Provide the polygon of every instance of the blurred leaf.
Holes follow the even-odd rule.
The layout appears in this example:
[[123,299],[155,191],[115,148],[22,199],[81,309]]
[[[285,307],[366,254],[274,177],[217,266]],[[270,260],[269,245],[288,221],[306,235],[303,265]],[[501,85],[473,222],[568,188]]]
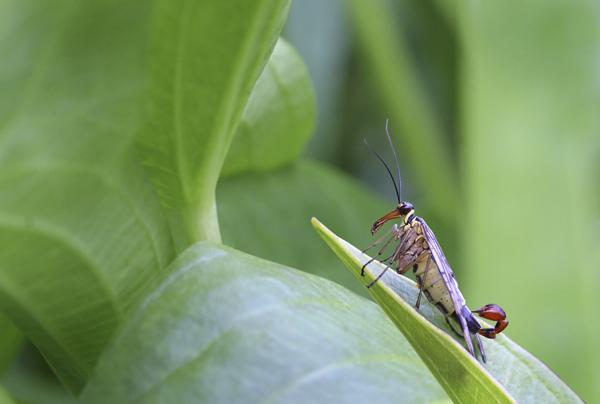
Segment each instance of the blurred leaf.
[[[600,346],[597,341],[600,334],[597,309],[600,305],[598,290],[600,285],[597,225],[600,213],[595,203],[599,195],[597,167],[600,147],[599,81],[600,29],[597,3],[583,1],[533,2],[525,4],[517,1],[490,2],[474,1],[459,7],[462,25],[464,81],[464,168],[468,207],[463,218],[463,261],[468,265],[467,290],[476,302],[494,300],[502,304],[511,317],[511,335],[553,368],[589,402],[600,402]],[[531,315],[536,317],[536,327],[531,326]],[[492,281],[493,288],[480,287]]]
[[187,250],[174,262],[168,274],[142,302],[105,354],[82,398],[84,402],[206,403],[261,402],[314,403],[361,402],[396,403],[399,397],[408,402],[442,401],[446,396],[418,357],[377,306],[328,281],[211,243],[201,242]]
[[[519,403],[558,402],[581,402],[577,395],[550,370],[545,365],[501,333],[494,341],[484,340],[484,347],[488,356],[488,363],[483,365],[473,358],[463,346],[463,342],[451,333],[445,322],[443,315],[424,298],[419,311],[414,308],[418,293],[416,283],[389,270],[384,277],[369,290],[374,298],[406,337],[455,402],[512,402],[514,397]],[[361,267],[371,258],[337,236],[313,217],[312,223],[317,231],[336,254],[346,265],[362,285],[366,285],[385,268],[377,260],[368,266],[365,277],[360,277]]]
[[12,363],[24,344],[25,340],[22,334],[9,318],[3,315],[0,315],[0,374],[2,374]]
[[0,404],[12,404],[16,402],[9,396],[9,395],[4,388],[0,386]]
[[[391,134],[398,139],[399,150],[401,154],[414,168],[419,183],[426,184],[428,190],[431,194],[431,203],[438,213],[446,213],[449,206],[457,206],[459,199],[456,169],[450,154],[447,140],[440,123],[427,97],[403,32],[394,21],[393,16],[384,0],[369,1],[351,0],[347,4],[365,60],[372,71],[371,75],[387,108],[385,115],[391,118]],[[449,221],[456,220],[452,215],[441,216]]]
[[219,241],[220,237],[216,214],[215,197],[216,184],[233,135],[250,92],[265,63],[277,39],[289,7],[289,0],[223,1],[158,0],[155,5],[152,36],[150,87],[145,127],[139,134],[144,163],[149,170],[163,204],[175,209],[174,226],[184,226],[187,238],[183,246],[200,239]]
[[[347,118],[341,115],[340,103],[342,86],[347,79],[347,69],[350,51],[351,39],[348,34],[347,22],[344,13],[344,0],[304,0],[292,2],[289,16],[284,28],[284,35],[296,48],[306,64],[311,78],[318,103],[318,111],[316,121],[315,135],[311,137],[306,146],[305,155],[320,160],[330,161],[339,154],[339,141],[342,134],[339,121]],[[306,29],[309,22],[311,29]]]
[[434,2],[437,7],[446,20],[448,24],[452,26],[456,26],[459,21],[457,21],[458,13],[458,8],[456,0],[435,0]]
[[26,346],[17,360],[9,370],[2,375],[1,382],[7,392],[11,395],[14,400],[20,404],[73,404],[79,401],[67,390],[51,372],[46,362],[35,347],[31,346]]
[[252,174],[242,175],[220,181],[217,195],[219,210],[219,220],[225,244],[246,252],[328,278],[364,296],[368,295],[364,287],[357,284],[353,278],[315,235],[309,223],[310,218],[315,215],[325,218],[339,229],[341,234],[365,247],[372,239],[369,229],[374,220],[390,208],[387,204],[375,197],[356,181],[328,166],[306,161],[301,161],[293,166],[266,174]]
[[141,74],[146,12],[143,3],[112,0],[95,3],[70,1],[46,2],[12,0],[0,5],[0,86],[3,92],[0,105],[0,307],[39,348],[64,383],[76,392],[85,382],[106,342],[141,289],[170,261],[173,254],[166,223],[151,185],[136,161],[133,145],[140,115],[138,110],[144,81]]
[[293,48],[284,39],[279,39],[269,60],[257,82],[249,98],[221,173],[221,177],[248,171],[264,171],[274,169],[297,159],[314,128],[315,116],[315,99],[309,76],[303,61]]

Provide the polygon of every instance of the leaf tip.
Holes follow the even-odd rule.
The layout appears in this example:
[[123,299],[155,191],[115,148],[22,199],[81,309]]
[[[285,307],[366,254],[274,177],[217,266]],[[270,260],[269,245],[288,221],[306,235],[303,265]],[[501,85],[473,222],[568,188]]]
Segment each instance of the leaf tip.
[[316,229],[321,226],[322,226],[322,224],[317,218],[313,216],[310,220],[311,223],[314,228]]
[[317,232],[322,237],[327,241],[327,240],[333,238],[331,237],[336,235],[321,222],[315,217],[312,217],[310,221],[313,227]]

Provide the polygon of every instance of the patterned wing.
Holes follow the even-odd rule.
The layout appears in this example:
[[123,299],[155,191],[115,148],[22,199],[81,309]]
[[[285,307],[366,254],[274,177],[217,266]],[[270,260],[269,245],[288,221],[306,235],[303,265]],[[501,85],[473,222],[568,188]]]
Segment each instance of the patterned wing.
[[461,326],[469,352],[475,357],[474,350],[466,320],[462,314],[462,308],[466,303],[459,289],[452,270],[433,232],[423,218],[417,217],[416,219],[421,225],[424,237],[428,244],[433,258],[447,287],[452,301],[454,305],[456,314]]

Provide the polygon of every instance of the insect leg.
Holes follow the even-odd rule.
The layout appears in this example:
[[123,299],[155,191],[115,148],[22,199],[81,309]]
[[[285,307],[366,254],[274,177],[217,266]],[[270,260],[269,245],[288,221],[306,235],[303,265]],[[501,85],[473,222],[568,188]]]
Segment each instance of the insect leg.
[[[376,284],[387,271],[387,270],[391,268],[394,261],[395,260],[399,250],[398,249],[398,248],[394,250],[394,253],[382,261],[380,262],[385,265],[385,269],[374,279],[367,285],[367,289],[371,289],[372,286]],[[388,263],[387,261],[392,261]]]
[[372,243],[367,246],[367,247],[360,252],[365,253],[367,253],[366,252],[380,243],[387,237],[396,229],[393,228],[398,226],[396,225],[393,227],[389,229],[391,230],[388,231],[382,236]]
[[[373,257],[362,266],[361,271],[361,276],[364,276],[364,272],[366,267],[372,262],[382,255],[384,251],[393,240],[397,240],[400,235],[400,231],[397,226],[398,225],[393,225],[395,226],[391,229],[393,233],[392,237],[389,238],[375,256]],[[376,243],[380,243],[379,239]],[[387,233],[384,237],[388,235]]]
[[372,281],[367,285],[367,288],[370,289],[387,271],[387,270],[391,268],[391,265],[386,263],[389,260],[394,258],[396,254],[396,250],[392,255],[383,260],[382,263],[385,263],[386,266],[384,270]]
[[[390,257],[386,258],[383,262],[384,263],[389,260],[393,261],[392,262],[402,256],[406,250],[407,240],[411,237],[405,237],[407,233],[401,233],[400,229],[396,235],[396,236],[401,237],[401,241],[394,251],[394,253]],[[405,273],[413,264],[412,260],[406,265],[401,268],[399,267],[396,269],[399,274]],[[384,274],[391,266],[388,265],[383,272],[379,274],[376,279],[371,282],[367,287],[368,288],[372,287]]]
[[475,354],[474,349],[468,327],[465,319],[462,315],[457,312],[457,316],[461,325],[461,326],[466,344],[469,352],[470,352],[472,356],[476,358]]
[[475,334],[475,336],[478,346],[481,356],[482,362],[485,363],[487,362],[486,356],[482,342],[480,337],[479,334]]
[[430,267],[431,259],[431,255],[428,254],[428,255],[424,272],[423,276],[419,290],[419,292],[415,306],[416,309],[418,310],[420,306],[420,302],[422,297],[423,292],[423,288],[424,288],[427,276]]

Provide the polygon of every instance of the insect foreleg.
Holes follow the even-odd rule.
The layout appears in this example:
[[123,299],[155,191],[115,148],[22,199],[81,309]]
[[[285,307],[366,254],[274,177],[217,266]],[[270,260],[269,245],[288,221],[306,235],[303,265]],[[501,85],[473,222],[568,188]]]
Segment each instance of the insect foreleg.
[[[399,230],[397,225],[394,225],[391,230],[393,234],[385,243],[382,248],[378,252],[378,253],[363,265],[361,269],[361,276],[365,276],[364,272],[366,267],[380,256],[381,256],[390,243],[394,240],[398,240],[401,236],[401,230]],[[381,242],[381,240],[389,235],[389,232],[384,235],[385,236],[374,243],[377,244]],[[372,248],[373,245],[369,247],[366,249]],[[385,261],[388,259],[384,260]]]
[[391,268],[391,265],[386,262],[389,260],[393,260],[396,254],[396,250],[394,253],[382,261],[381,262],[386,265],[385,269],[372,281],[367,285],[367,288],[371,288],[387,271],[387,270]]
[[360,252],[365,253],[367,253],[366,252],[380,243],[392,233],[394,233],[394,237],[395,236],[399,235],[400,231],[396,223],[388,231],[384,233],[384,235],[379,238],[375,241],[367,246],[367,247]]
[[[401,259],[406,252],[407,240],[411,239],[409,233],[401,233],[401,229],[397,236],[401,237],[401,241],[394,251],[392,255],[382,261],[384,263],[389,260],[394,261],[398,260],[398,266],[396,270],[399,274],[403,274],[409,269],[411,268],[415,261],[413,258],[407,265],[400,266],[401,262]],[[385,273],[391,266],[388,264],[386,264],[386,268],[373,281],[367,285],[367,289],[368,288],[372,287]]]

